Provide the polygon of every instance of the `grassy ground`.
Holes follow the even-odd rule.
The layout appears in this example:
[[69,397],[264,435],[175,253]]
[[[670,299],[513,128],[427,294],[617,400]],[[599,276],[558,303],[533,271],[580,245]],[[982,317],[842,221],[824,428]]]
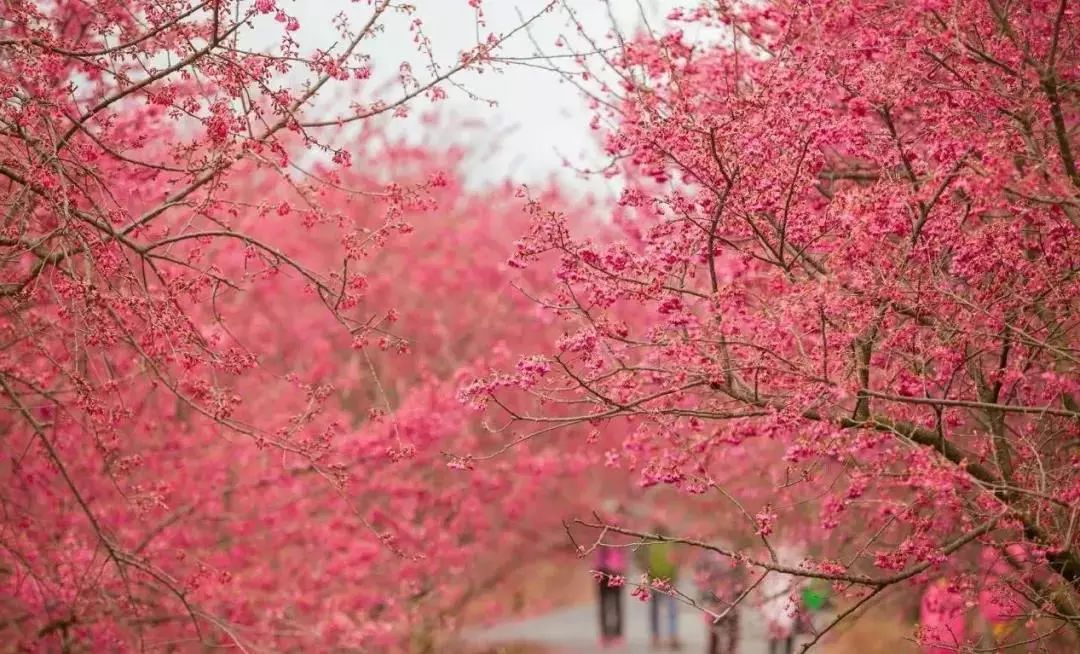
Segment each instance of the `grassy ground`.
[[918,654],[918,647],[911,641],[914,625],[885,615],[868,614],[840,630],[835,637],[825,639],[820,645],[820,652],[830,654]]
[[895,596],[873,604],[866,612],[854,615],[839,625],[819,643],[821,647],[818,651],[824,654],[916,654],[921,650],[912,640],[918,613],[917,605],[912,597]]
[[547,654],[546,650],[540,646],[529,644],[501,644],[473,650],[470,654]]
[[[820,652],[827,654],[917,654],[921,650],[913,641],[916,617],[911,597],[880,604],[858,618],[838,627],[834,633],[822,640]],[[1000,654],[1020,654],[1031,651],[1048,652],[1079,652],[1074,636],[1057,622],[1044,620],[1027,629],[1022,626],[1006,637],[1004,643],[1013,646],[998,646],[994,651]],[[980,632],[984,628],[977,620],[968,624],[969,636]],[[1036,649],[1032,649],[1029,642],[1033,639],[1042,640]]]
[[546,613],[559,608],[589,601],[593,596],[593,584],[586,565],[571,556],[565,556],[550,560],[543,560],[521,568],[496,587],[483,601],[475,602],[466,608],[464,615],[464,624],[481,624],[492,612],[492,604],[498,607],[504,616],[509,613],[509,618],[529,617]]

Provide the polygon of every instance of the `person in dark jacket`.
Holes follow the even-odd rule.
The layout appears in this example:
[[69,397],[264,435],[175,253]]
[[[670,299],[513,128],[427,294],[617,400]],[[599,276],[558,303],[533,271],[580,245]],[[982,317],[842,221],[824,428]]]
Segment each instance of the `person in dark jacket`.
[[601,644],[605,646],[618,643],[622,640],[623,624],[622,613],[622,582],[626,573],[626,554],[622,548],[599,545],[596,549],[596,577],[598,585],[599,614],[601,638]]

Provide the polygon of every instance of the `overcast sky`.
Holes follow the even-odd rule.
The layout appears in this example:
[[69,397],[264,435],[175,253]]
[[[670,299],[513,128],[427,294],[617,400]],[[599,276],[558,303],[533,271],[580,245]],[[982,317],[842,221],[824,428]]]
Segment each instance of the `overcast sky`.
[[[516,64],[500,74],[462,75],[457,80],[477,96],[498,100],[496,107],[468,98],[466,94],[445,84],[449,97],[441,103],[443,111],[484,123],[487,135],[501,134],[500,146],[493,155],[473,162],[467,172],[473,182],[494,181],[509,177],[516,182],[539,182],[556,173],[564,183],[576,176],[563,165],[564,159],[584,168],[601,162],[596,135],[588,126],[590,116],[580,92],[551,72]],[[475,46],[477,35],[476,15],[465,0],[412,0],[440,62],[453,62],[460,52]],[[326,47],[338,38],[331,21],[338,12],[346,12],[353,25],[362,24],[370,13],[369,3],[346,0],[279,0],[279,5],[300,21],[297,38],[305,48]],[[386,20],[386,31],[366,46],[374,64],[376,76],[394,75],[401,61],[410,61],[419,77],[425,60],[418,54],[404,18],[396,16]],[[533,16],[548,0],[482,0],[485,26],[479,28],[482,39],[490,32],[503,35],[522,23],[519,15]],[[641,23],[641,9],[656,28],[671,7],[692,4],[693,0],[611,0],[611,6],[623,33],[633,32]],[[573,40],[578,50],[587,48],[563,10],[541,16],[531,26],[531,35],[550,55],[569,51],[555,46],[558,38]],[[600,39],[610,32],[611,21],[603,0],[567,0],[592,37]],[[417,117],[432,105],[427,99],[418,99],[411,117],[393,120],[393,130],[414,135],[423,129]],[[530,57],[536,50],[528,35],[520,31],[502,49],[503,56]],[[578,187],[604,194],[606,185],[598,179]],[[281,26],[256,32],[255,37],[277,38]],[[455,138],[427,133],[427,138]]]

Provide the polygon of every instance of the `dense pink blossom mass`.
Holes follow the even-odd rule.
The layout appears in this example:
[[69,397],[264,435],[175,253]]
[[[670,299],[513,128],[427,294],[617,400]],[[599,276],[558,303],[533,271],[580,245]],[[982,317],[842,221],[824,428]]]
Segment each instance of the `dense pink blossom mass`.
[[[327,21],[337,36],[324,50],[303,47],[305,30],[285,0],[8,0],[0,10],[0,434],[0,652],[197,651],[444,651],[475,615],[508,611],[496,588],[526,562],[559,555],[572,544],[588,562],[601,544],[666,541],[738,560],[780,605],[799,578],[832,584],[839,607],[814,644],[876,604],[913,599],[910,637],[928,652],[991,651],[1010,645],[1069,652],[1080,634],[1080,321],[1080,5],[1066,0],[694,1],[633,33],[582,23],[572,1],[552,3],[503,33],[489,33],[482,0],[455,2],[477,24],[475,46],[441,62],[425,31],[423,10],[385,0],[364,0]],[[547,70],[582,93],[582,115],[609,159],[594,177],[619,181],[618,201],[579,200],[551,184],[467,187],[468,133],[437,114],[463,73],[513,74],[523,64]],[[535,58],[502,57],[503,45],[543,20],[560,20],[589,47],[538,43]],[[396,24],[424,58],[424,67],[381,58],[374,40]],[[389,122],[424,113],[415,129],[463,140],[391,139]],[[275,38],[256,49],[245,37],[254,28]],[[598,512],[614,496],[629,509]]]

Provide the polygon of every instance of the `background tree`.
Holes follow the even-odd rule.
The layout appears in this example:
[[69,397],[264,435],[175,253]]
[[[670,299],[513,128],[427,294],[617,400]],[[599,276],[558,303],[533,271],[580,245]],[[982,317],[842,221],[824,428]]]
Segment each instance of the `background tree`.
[[[0,18],[0,209],[4,214],[0,245],[0,400],[6,453],[0,472],[0,641],[19,651],[95,651],[159,647],[189,651],[217,645],[311,651],[343,647],[431,649],[432,630],[451,630],[460,610],[518,558],[551,546],[523,516],[534,502],[560,500],[553,481],[574,462],[540,451],[470,477],[448,468],[441,451],[483,443],[484,432],[454,399],[453,371],[482,355],[498,362],[497,341],[522,331],[508,322],[469,340],[461,327],[484,321],[503,284],[498,274],[519,204],[505,188],[479,198],[466,193],[455,177],[461,156],[383,139],[385,118],[446,96],[440,85],[461,70],[492,67],[491,54],[508,35],[485,37],[457,60],[422,71],[371,58],[370,41],[391,14],[405,13],[422,54],[431,50],[412,7],[379,1],[358,8],[359,23],[336,17],[337,46],[311,54],[299,45],[300,24],[275,2],[100,2],[9,2]],[[278,30],[278,43],[257,51],[239,35],[255,26]],[[389,94],[368,87],[374,69],[388,66],[397,74]],[[457,260],[454,277],[449,266],[464,243],[492,265]],[[400,311],[414,320],[398,335],[393,303],[404,296]],[[412,335],[422,335],[419,358],[401,362]],[[422,257],[408,247],[410,233],[420,241]]]
[[[1007,582],[994,585],[1034,632],[1013,640],[1044,636],[1036,620],[1080,628],[1080,552],[1077,548],[1078,450],[1077,321],[1080,201],[1076,132],[1080,121],[1077,6],[1067,2],[781,2],[708,2],[670,16],[676,27],[630,39],[615,35],[606,71],[565,71],[593,100],[606,147],[626,185],[613,219],[619,235],[605,239],[577,235],[573,220],[534,202],[534,226],[520,242],[513,263],[555,262],[555,289],[531,291],[563,322],[566,335],[509,381],[503,373],[480,379],[465,389],[468,399],[510,419],[515,441],[526,441],[558,424],[588,423],[623,441],[618,461],[640,473],[643,485],[666,484],[688,495],[711,494],[759,538],[760,546],[730,554],[750,558],[758,569],[832,580],[860,605],[901,582],[917,584],[948,569],[968,598],[987,585],[980,579],[979,544],[1001,551],[1012,563]],[[806,560],[777,560],[773,543],[805,541],[812,555]],[[653,539],[637,525],[622,526],[626,532]],[[516,382],[528,395],[506,391]]]

